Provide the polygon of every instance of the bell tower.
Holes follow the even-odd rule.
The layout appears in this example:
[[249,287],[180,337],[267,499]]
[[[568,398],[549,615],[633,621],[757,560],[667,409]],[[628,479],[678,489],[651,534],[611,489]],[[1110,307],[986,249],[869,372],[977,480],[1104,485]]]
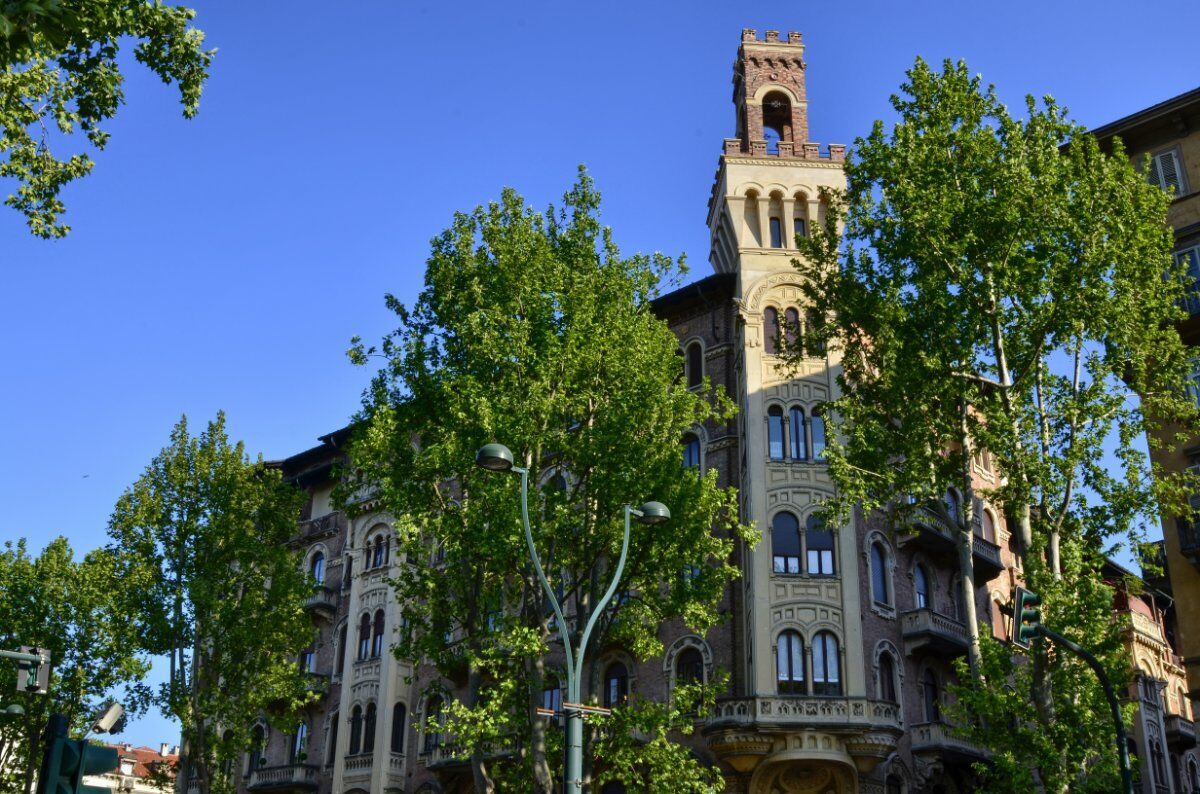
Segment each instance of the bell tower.
[[737,110],[736,133],[742,153],[762,154],[768,151],[786,157],[803,150],[808,136],[804,51],[801,33],[788,32],[785,40],[781,40],[778,31],[767,31],[765,41],[758,40],[755,29],[744,29],[733,75],[733,101]]

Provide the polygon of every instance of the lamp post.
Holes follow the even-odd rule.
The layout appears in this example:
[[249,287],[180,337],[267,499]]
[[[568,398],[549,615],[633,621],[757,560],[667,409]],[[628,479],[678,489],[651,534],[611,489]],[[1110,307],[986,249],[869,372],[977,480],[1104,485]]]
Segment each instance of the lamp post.
[[545,575],[532,535],[528,507],[528,469],[515,465],[511,451],[502,444],[490,443],[481,448],[476,455],[476,465],[485,470],[520,474],[521,480],[521,517],[527,546],[538,578],[552,607],[565,652],[567,673],[567,692],[563,702],[563,710],[566,716],[566,750],[564,780],[564,793],[575,794],[582,792],[583,724],[580,687],[583,671],[583,657],[596,621],[615,593],[627,558],[632,517],[644,525],[658,525],[670,519],[670,510],[660,502],[647,502],[639,508],[624,506],[624,532],[619,560],[612,580],[593,610],[581,636],[578,648],[573,647],[561,604]]

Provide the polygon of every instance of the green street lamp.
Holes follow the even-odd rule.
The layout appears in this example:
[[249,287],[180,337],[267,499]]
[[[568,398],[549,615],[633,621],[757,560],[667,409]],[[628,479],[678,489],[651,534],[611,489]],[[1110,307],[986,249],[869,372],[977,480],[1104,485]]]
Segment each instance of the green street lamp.
[[627,558],[632,518],[645,525],[659,525],[670,519],[670,511],[663,503],[651,501],[638,508],[624,506],[624,531],[620,556],[612,581],[596,605],[580,638],[578,648],[573,647],[561,604],[545,575],[532,535],[528,506],[528,469],[514,465],[513,453],[503,444],[491,443],[481,448],[476,455],[476,465],[485,470],[520,474],[521,480],[521,516],[527,546],[538,578],[552,607],[566,656],[567,678],[567,692],[563,702],[563,710],[566,717],[566,749],[564,787],[565,794],[580,794],[582,790],[583,729],[584,708],[581,703],[580,685],[583,673],[583,658],[594,625],[616,591]]

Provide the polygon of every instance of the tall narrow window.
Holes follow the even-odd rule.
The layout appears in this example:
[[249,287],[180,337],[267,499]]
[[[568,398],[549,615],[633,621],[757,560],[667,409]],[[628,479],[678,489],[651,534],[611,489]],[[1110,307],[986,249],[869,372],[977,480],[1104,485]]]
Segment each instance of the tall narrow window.
[[937,677],[932,669],[927,668],[922,677],[922,698],[924,706],[924,715],[926,723],[936,723],[941,721],[940,712],[940,697]]
[[292,742],[290,757],[292,763],[301,763],[307,758],[307,750],[309,731],[307,724],[302,722],[298,727]]
[[348,625],[344,622],[339,629],[335,668],[333,673],[336,677],[342,675],[345,667],[346,647],[348,640]]
[[382,655],[383,641],[385,618],[384,611],[381,609],[376,611],[374,618],[372,639],[371,654],[371,658],[378,658]]
[[788,512],[780,512],[772,519],[771,534],[773,565],[773,573],[792,574],[797,574],[801,573],[800,564],[800,557],[801,549],[798,519],[792,514]]
[[798,341],[800,333],[800,327],[799,314],[797,309],[790,307],[785,310],[784,335],[784,339],[786,340],[787,352],[792,352],[798,350]]
[[804,218],[794,218],[793,228],[794,234],[800,237],[806,237],[807,233],[806,224]]
[[806,311],[805,330],[806,347],[808,355],[816,357],[825,356],[825,345],[821,338],[823,323],[820,315],[815,309],[811,308]]
[[768,451],[770,460],[784,460],[786,453],[786,447],[784,435],[784,418],[782,406],[771,406],[768,410],[767,422],[768,428]]
[[989,510],[983,510],[981,518],[981,535],[983,539],[991,543],[996,543],[996,538],[994,520]]
[[374,752],[377,715],[376,703],[372,702],[367,705],[364,719],[363,740],[363,752],[369,754]]
[[770,355],[774,355],[778,353],[778,345],[780,337],[780,326],[778,310],[773,307],[768,307],[763,311],[764,325],[763,331],[764,337],[764,352]]
[[689,433],[684,436],[682,444],[683,450],[683,466],[686,468],[696,468],[700,466],[700,440],[693,434]]
[[777,686],[778,694],[805,695],[805,659],[803,639],[797,631],[787,630],[778,635],[776,642]]
[[823,417],[817,410],[814,410],[810,419],[810,424],[812,447],[812,459],[819,461],[824,460],[826,444],[825,425]]
[[677,658],[675,667],[677,684],[698,684],[704,682],[704,664],[702,656],[697,648],[687,648],[681,652]]
[[620,662],[615,662],[606,669],[604,679],[604,707],[609,708],[621,705],[625,702],[628,694],[628,674],[626,666]]
[[328,766],[334,764],[336,759],[339,729],[339,713],[335,711],[330,717],[326,751],[325,756],[325,764]]
[[442,704],[440,698],[434,697],[427,702],[424,725],[423,752],[430,753],[441,744],[441,736],[440,731],[442,724]]
[[252,731],[251,742],[248,757],[248,764],[247,775],[260,767],[264,758],[266,743],[266,732],[262,725],[256,725]]
[[807,423],[805,414],[802,408],[794,406],[789,409],[790,454],[793,460],[807,460]]
[[310,565],[310,575],[314,582],[319,585],[323,585],[325,580],[325,557],[323,553],[318,551],[312,558]]
[[389,543],[383,534],[377,536],[374,548],[373,567],[380,567],[386,564],[389,550]]
[[813,673],[813,694],[818,695],[840,695],[842,691],[840,677],[840,657],[837,638],[830,632],[822,630],[813,639],[812,657]]
[[361,706],[355,705],[350,718],[350,731],[348,755],[356,755],[362,752],[362,733],[363,723],[362,710]]
[[897,691],[895,662],[890,652],[884,652],[880,655],[879,666],[879,696],[881,700],[893,703],[898,702]]
[[1178,151],[1173,149],[1153,155],[1150,159],[1150,166],[1149,175],[1151,183],[1172,192],[1177,196],[1183,193],[1184,181],[1182,177],[1183,170],[1180,166]]
[[807,573],[814,575],[832,575],[836,573],[834,561],[834,544],[833,533],[827,529],[823,521],[815,515],[809,517],[806,524]]
[[702,345],[698,342],[693,342],[687,347],[686,363],[687,371],[686,375],[689,388],[699,387],[702,383],[704,375],[704,366]]
[[772,248],[783,248],[782,226],[780,218],[772,217],[769,219],[770,231],[770,242]]
[[315,653],[311,650],[306,650],[301,653],[299,662],[301,671],[307,673],[314,673],[316,670],[316,658]]
[[369,537],[366,541],[364,560],[364,571],[369,570],[373,567],[374,549],[374,543]]
[[917,564],[913,571],[915,606],[919,609],[924,609],[930,606],[928,578],[925,569],[923,565]]
[[392,753],[404,753],[405,722],[406,718],[406,707],[404,703],[398,702],[394,705],[392,719],[390,749]]
[[886,569],[886,556],[880,542],[876,541],[871,544],[870,553],[871,580],[873,601],[878,604],[890,606],[891,602]]
[[363,613],[360,620],[358,639],[358,653],[357,657],[360,661],[368,658],[370,651],[371,620],[368,613]]

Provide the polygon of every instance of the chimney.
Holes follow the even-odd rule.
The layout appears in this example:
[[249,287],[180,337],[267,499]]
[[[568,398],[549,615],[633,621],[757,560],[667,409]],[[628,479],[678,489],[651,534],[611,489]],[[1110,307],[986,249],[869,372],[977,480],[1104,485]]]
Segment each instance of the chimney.
[[167,743],[160,743],[160,749],[159,754],[162,756],[167,756],[169,753],[170,745]]

